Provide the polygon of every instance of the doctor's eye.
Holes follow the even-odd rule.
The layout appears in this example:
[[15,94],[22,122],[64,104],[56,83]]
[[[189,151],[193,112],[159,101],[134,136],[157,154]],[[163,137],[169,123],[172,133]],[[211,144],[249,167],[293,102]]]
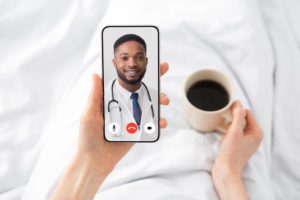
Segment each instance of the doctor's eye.
[[122,58],[121,56],[121,61],[125,62],[126,60],[127,62],[128,58],[127,56],[123,56]]
[[142,55],[138,55],[137,58],[138,61],[143,61],[144,60],[144,56]]

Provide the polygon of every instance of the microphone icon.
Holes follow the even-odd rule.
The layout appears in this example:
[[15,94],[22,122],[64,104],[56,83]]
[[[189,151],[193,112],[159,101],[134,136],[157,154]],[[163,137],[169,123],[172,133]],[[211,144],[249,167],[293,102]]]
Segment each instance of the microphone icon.
[[109,132],[113,134],[115,136],[121,136],[119,135],[120,127],[117,123],[111,123],[109,126]]

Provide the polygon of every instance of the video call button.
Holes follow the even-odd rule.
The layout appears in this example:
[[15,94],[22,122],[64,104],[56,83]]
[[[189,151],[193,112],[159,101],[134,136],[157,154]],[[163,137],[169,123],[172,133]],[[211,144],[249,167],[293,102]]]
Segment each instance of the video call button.
[[109,126],[109,132],[113,134],[115,136],[121,135],[119,134],[120,130],[120,126],[116,123],[110,123]]
[[131,122],[127,124],[126,129],[128,133],[132,134],[136,133],[138,128],[136,123],[132,122]]
[[150,122],[146,123],[144,126],[144,130],[147,134],[151,134],[155,132],[156,128],[154,124]]

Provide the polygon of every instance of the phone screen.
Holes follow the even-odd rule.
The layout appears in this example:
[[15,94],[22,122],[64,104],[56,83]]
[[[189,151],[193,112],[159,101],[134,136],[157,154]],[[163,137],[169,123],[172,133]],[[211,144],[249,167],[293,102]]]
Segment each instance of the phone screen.
[[159,31],[157,27],[153,26],[108,26],[102,29],[102,66],[103,88],[103,98],[104,136],[107,141],[140,142],[154,142],[158,140],[160,134],[159,121],[160,117],[159,100],[160,85],[159,52]]

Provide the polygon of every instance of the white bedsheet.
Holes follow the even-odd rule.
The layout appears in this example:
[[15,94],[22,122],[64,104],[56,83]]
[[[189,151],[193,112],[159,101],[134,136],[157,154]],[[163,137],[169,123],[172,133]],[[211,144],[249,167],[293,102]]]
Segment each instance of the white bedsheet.
[[20,199],[25,187],[28,182],[44,142],[44,137],[52,122],[56,117],[57,107],[71,79],[75,77],[76,73],[81,67],[92,37],[105,10],[106,1],[75,1],[71,0],[41,1],[30,0],[22,1],[14,0],[4,1],[0,0],[0,7],[0,199]]
[[243,178],[251,199],[275,199],[274,194],[279,199],[299,199],[299,174],[297,170],[298,157],[299,127],[296,121],[300,119],[298,102],[300,96],[296,86],[299,85],[299,46],[300,30],[297,26],[297,11],[289,12],[296,4],[291,1],[281,6],[274,0],[267,0],[261,5],[257,1],[235,0],[220,1],[214,0],[199,1],[189,0],[184,2],[171,0],[161,2],[157,1],[146,2],[135,0],[112,0],[107,7],[107,1],[54,1],[34,4],[17,2],[3,3],[0,7],[0,34],[1,38],[0,53],[0,199],[20,199],[31,200],[47,198],[73,155],[76,147],[79,116],[85,103],[90,86],[90,77],[93,72],[101,72],[100,47],[100,31],[103,26],[114,24],[153,24],[159,26],[161,33],[161,60],[170,62],[170,71],[162,78],[161,89],[167,93],[171,100],[170,106],[162,108],[162,116],[168,117],[169,125],[158,142],[153,144],[137,144],[121,161],[99,190],[96,199],[121,199],[126,196],[135,199],[217,199],[211,180],[210,169],[218,149],[219,135],[215,133],[203,135],[191,130],[182,116],[181,95],[175,88],[182,88],[185,78],[194,71],[202,68],[211,67],[220,69],[235,81],[237,98],[253,110],[265,134],[264,143],[250,161],[244,173]]
[[279,1],[265,0],[262,5],[265,20],[273,47],[275,74],[274,106],[272,143],[272,176],[275,194],[277,199],[300,199],[300,174],[299,170],[300,162],[300,158],[299,154],[300,150],[300,122],[300,108],[299,104],[300,100],[300,29],[299,21],[300,17],[299,11],[300,7],[300,2],[295,0]]

